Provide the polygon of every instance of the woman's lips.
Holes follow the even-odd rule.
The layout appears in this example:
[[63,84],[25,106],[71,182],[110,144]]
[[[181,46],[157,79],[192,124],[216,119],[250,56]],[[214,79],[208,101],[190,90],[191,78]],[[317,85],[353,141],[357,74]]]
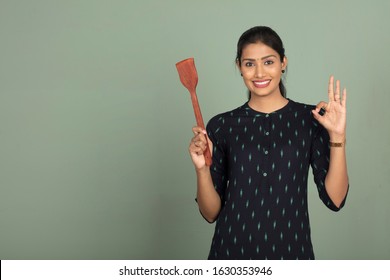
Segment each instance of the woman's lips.
[[263,80],[259,81],[253,81],[254,86],[257,88],[264,88],[268,86],[270,84],[271,80]]

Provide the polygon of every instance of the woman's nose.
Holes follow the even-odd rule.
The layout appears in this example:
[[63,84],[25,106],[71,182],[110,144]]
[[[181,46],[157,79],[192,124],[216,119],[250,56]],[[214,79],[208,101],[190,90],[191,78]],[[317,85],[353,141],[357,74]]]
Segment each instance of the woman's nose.
[[264,70],[261,64],[257,64],[259,65],[256,65],[255,73],[255,77],[258,78],[260,78],[264,76]]

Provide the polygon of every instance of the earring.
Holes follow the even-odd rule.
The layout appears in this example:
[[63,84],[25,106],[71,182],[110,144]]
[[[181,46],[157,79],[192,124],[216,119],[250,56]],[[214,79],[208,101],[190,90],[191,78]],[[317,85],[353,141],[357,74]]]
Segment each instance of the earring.
[[282,73],[285,73],[285,70],[282,70]]
[[242,72],[241,74],[241,78],[243,76]]

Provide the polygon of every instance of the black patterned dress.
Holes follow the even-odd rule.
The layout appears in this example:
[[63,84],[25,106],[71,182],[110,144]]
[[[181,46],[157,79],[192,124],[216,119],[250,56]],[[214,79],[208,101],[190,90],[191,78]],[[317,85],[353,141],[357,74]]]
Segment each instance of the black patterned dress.
[[248,103],[232,111],[220,114],[212,118],[207,125],[207,132],[214,146],[211,173],[214,185],[222,200],[222,207],[216,222],[214,235],[208,259],[315,259],[311,239],[307,198],[308,172],[311,165],[320,200],[330,209],[337,212],[344,205],[345,198],[339,209],[332,203],[325,189],[325,179],[329,164],[329,134],[313,117],[311,111],[314,107],[289,100],[288,104],[277,111],[267,114],[255,111],[249,107]]

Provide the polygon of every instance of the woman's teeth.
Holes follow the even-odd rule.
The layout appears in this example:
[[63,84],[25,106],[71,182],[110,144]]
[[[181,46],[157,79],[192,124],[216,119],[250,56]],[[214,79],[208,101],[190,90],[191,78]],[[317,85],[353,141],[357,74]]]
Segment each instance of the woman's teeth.
[[254,81],[254,85],[258,87],[263,87],[267,86],[270,82],[270,80],[265,80],[267,81]]

